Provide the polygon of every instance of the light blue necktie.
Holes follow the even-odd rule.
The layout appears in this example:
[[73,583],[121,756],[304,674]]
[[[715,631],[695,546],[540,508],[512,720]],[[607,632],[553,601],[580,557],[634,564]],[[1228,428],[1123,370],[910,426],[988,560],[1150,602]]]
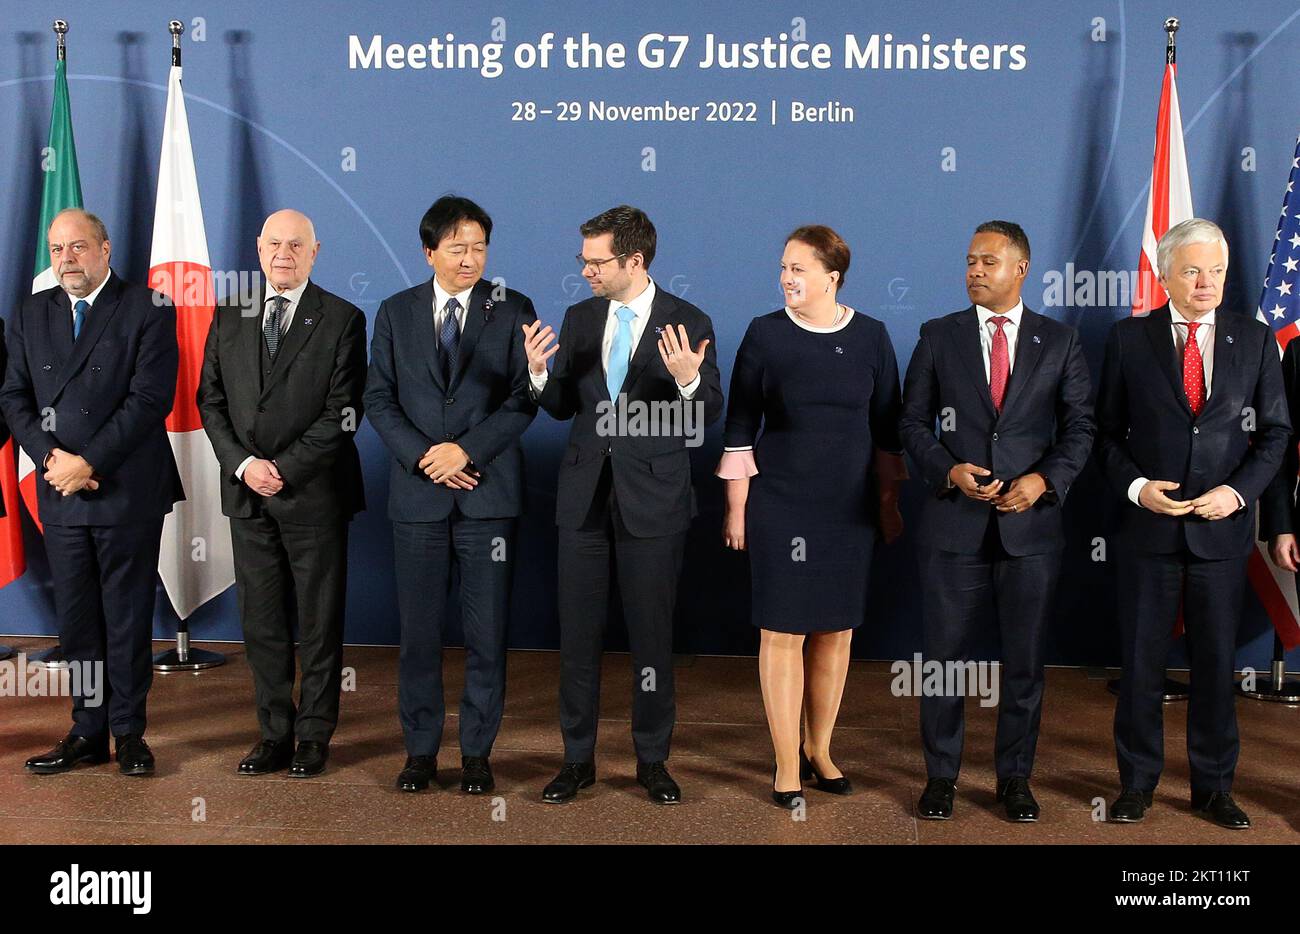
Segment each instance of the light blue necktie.
[[84,325],[86,311],[90,307],[88,302],[83,299],[76,302],[74,306],[74,313],[73,330],[74,342],[78,337]]
[[610,350],[607,373],[607,386],[611,400],[616,400],[629,369],[632,336],[630,323],[635,317],[635,313],[625,305],[619,307],[616,312],[619,321],[613,343]]

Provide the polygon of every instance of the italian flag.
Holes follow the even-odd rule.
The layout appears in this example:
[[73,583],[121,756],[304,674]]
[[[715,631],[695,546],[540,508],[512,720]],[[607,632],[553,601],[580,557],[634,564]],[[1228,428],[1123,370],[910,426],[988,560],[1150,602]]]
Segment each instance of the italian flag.
[[148,280],[150,287],[169,296],[176,307],[179,350],[179,367],[174,405],[166,426],[187,496],[165,519],[158,572],[173,607],[182,620],[235,582],[229,525],[220,508],[220,466],[201,424],[196,399],[205,343],[214,310],[213,282],[182,86],[182,68],[174,64],[170,70]]
[[[49,257],[47,231],[55,215],[63,209],[83,207],[83,202],[70,109],[70,100],[66,72],[66,61],[61,58],[56,62],[52,115],[47,148],[42,154],[43,184],[32,293],[37,293],[58,285]],[[0,451],[0,491],[4,497],[5,517],[0,519],[0,587],[8,585],[26,570],[19,503],[19,493],[37,527],[41,528],[37,506],[35,465],[25,451],[18,449],[16,466],[13,447],[17,444],[11,439]]]

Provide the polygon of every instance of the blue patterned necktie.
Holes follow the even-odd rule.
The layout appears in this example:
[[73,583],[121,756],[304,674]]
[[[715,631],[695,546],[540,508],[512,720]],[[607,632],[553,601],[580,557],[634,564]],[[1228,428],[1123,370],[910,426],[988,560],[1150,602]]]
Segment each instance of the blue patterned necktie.
[[445,380],[449,383],[451,379],[457,357],[460,333],[457,313],[461,306],[457,299],[453,297],[447,301],[441,326],[439,338],[440,359]]
[[619,321],[610,351],[607,372],[607,386],[611,400],[616,400],[629,368],[632,336],[630,323],[635,317],[635,313],[628,306],[624,305],[618,308],[616,313]]
[[283,312],[288,303],[286,296],[278,295],[271,298],[272,307],[266,318],[264,325],[264,335],[269,355],[272,360],[275,358],[281,338]]
[[77,301],[74,306],[73,335],[75,342],[81,332],[84,324],[86,312],[90,306],[88,302],[83,299]]

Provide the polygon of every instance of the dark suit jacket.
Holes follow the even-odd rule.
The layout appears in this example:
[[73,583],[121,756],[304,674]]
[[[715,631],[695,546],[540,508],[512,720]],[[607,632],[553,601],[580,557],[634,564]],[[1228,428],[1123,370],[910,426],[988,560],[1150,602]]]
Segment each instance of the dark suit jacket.
[[[4,321],[0,318],[0,384],[2,384],[7,366],[7,352],[4,337]],[[9,441],[11,435],[2,413],[0,413],[0,449]],[[0,519],[6,516],[4,498],[0,495]]]
[[[1185,393],[1166,305],[1147,314],[1121,320],[1112,327],[1107,343],[1097,403],[1098,431],[1097,457],[1112,486],[1128,505],[1122,513],[1121,541],[1148,553],[1175,553],[1184,547],[1205,560],[1244,557],[1253,546],[1255,503],[1277,473],[1291,430],[1276,341],[1267,324],[1220,309],[1216,315],[1213,373],[1209,396],[1199,416],[1193,417]],[[1230,516],[1213,522],[1197,517],[1162,516],[1130,503],[1127,488],[1138,478],[1177,481],[1181,487],[1166,494],[1175,499],[1192,499],[1224,483],[1237,491],[1248,505]]]
[[[455,506],[463,515],[475,518],[504,518],[520,516],[523,506],[523,460],[520,437],[537,413],[529,394],[523,326],[537,320],[530,298],[509,288],[494,296],[494,284],[484,278],[475,285],[465,312],[456,365],[449,384],[442,373],[434,330],[433,279],[389,297],[381,305],[376,318],[365,398],[370,420],[393,456],[390,478],[389,515],[392,520],[420,522],[444,520]],[[419,461],[432,445],[453,441],[461,446],[481,475],[474,491],[454,490],[430,480],[419,467]]]
[[[556,509],[557,526],[578,529],[587,517],[604,463],[611,463],[614,490],[622,520],[631,534],[642,538],[684,532],[698,511],[685,436],[602,436],[598,430],[598,404],[611,402],[600,354],[610,300],[592,297],[566,310],[553,367],[538,404],[558,420],[574,419],[559,470]],[[684,324],[692,349],[704,338],[709,340],[700,372],[701,383],[692,399],[702,413],[701,430],[721,417],[723,405],[712,322],[705,313],[657,285],[649,321],[633,354],[622,389],[631,403],[673,402],[681,397],[675,380],[667,370],[657,349],[657,329]]]
[[1300,515],[1297,511],[1295,494],[1300,464],[1300,343],[1293,339],[1288,343],[1282,358],[1282,372],[1292,430],[1284,455],[1281,468],[1260,498],[1259,539],[1266,541],[1280,534],[1294,534],[1300,527]]
[[[904,384],[900,434],[905,448],[935,495],[924,503],[919,533],[922,543],[955,553],[976,553],[980,548],[992,513],[1006,551],[1014,556],[1045,553],[1065,546],[1061,512],[1067,492],[1089,457],[1095,428],[1090,404],[1091,382],[1076,330],[1025,308],[1020,323],[1013,366],[1000,416],[994,407],[983,365],[977,310],[973,307],[924,323],[908,367]],[[990,468],[994,480],[1003,480],[1005,491],[1017,477],[1036,471],[1046,477],[1049,491],[1024,513],[999,513],[993,506],[974,501],[946,482],[950,469],[961,462]]]
[[[158,518],[185,496],[164,423],[175,398],[179,355],[174,307],[166,297],[110,274],[74,345],[71,304],[65,291],[57,286],[25,298],[11,321],[8,364],[0,404],[14,437],[37,465],[38,512],[42,523],[60,525],[113,525]],[[41,466],[54,447],[82,456],[99,476],[99,489],[65,497],[44,481]]]
[[[306,525],[324,525],[344,521],[365,508],[364,489],[355,435],[361,419],[366,363],[366,320],[360,309],[309,281],[272,365],[269,378],[261,374],[263,294],[254,308],[231,298],[218,305],[208,335],[197,400],[204,427],[221,465],[223,513],[231,518],[254,518],[266,514],[280,521]],[[284,488],[272,498],[261,497],[234,475],[240,465],[249,455],[274,461],[284,481]]]

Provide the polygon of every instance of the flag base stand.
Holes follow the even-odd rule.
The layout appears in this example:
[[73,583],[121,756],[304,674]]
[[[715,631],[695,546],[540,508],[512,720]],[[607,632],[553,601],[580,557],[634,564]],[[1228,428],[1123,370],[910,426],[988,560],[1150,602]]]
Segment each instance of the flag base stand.
[[[1189,684],[1166,676],[1163,697],[1163,703],[1172,703],[1189,700]],[[1114,678],[1107,681],[1107,688],[1110,693],[1118,696],[1120,687],[1120,678]]]
[[1240,695],[1256,700],[1290,704],[1300,704],[1300,680],[1287,677],[1284,649],[1279,638],[1275,634],[1274,653],[1269,676],[1257,676],[1254,680],[1254,689],[1247,691],[1243,687],[1244,682],[1238,682],[1237,691]]
[[177,634],[177,647],[155,655],[153,661],[154,670],[162,672],[195,671],[217,667],[225,663],[227,659],[223,654],[190,646],[188,630],[180,628]]
[[28,655],[27,664],[33,667],[45,667],[55,669],[69,668],[68,662],[64,656],[60,645],[56,644],[50,648]]

